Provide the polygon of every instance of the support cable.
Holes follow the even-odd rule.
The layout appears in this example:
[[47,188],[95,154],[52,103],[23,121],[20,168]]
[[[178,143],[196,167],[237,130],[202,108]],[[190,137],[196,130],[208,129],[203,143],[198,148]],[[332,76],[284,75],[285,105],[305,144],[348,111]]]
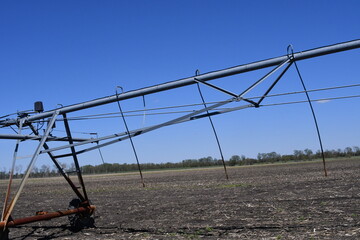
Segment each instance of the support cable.
[[[353,95],[351,96],[347,96],[337,97],[329,98],[315,99],[311,99],[311,102],[331,101],[334,100],[349,99],[356,98],[360,98],[360,95]],[[309,102],[306,100],[304,101],[297,101],[287,102],[275,103],[271,104],[259,105],[262,107],[274,106],[287,105],[292,104],[305,103]]]
[[[76,121],[79,120],[95,120],[102,119],[117,118],[122,116],[104,116],[96,117],[84,116],[81,116],[77,117],[69,118],[68,120]],[[359,98],[360,96],[360,95],[350,95],[348,96],[344,96],[328,98],[312,99],[311,98],[311,102],[327,101],[344,99]],[[194,110],[184,110],[180,111],[176,111],[162,112],[149,113],[146,115],[162,115],[169,114],[190,113],[196,111]],[[301,103],[308,102],[307,100],[305,101],[298,101],[284,102],[269,104],[260,104],[259,107],[268,106],[272,106],[283,105]],[[142,114],[128,114],[123,116],[127,117],[131,117],[142,116]],[[216,108],[218,109],[213,109],[216,110],[225,110],[230,108]],[[209,102],[205,104],[210,104],[217,103],[219,102]],[[55,130],[53,131],[61,132],[61,130]],[[303,91],[301,91],[301,93],[306,93]],[[193,104],[196,105],[200,105],[198,104]],[[201,105],[203,105],[202,102]]]
[[[121,97],[116,95],[108,96],[80,103],[75,104],[54,110],[47,111],[34,115],[28,117],[28,121],[31,122],[49,117],[56,111],[58,111],[62,114],[95,107],[97,106],[104,105],[121,100],[129,99],[158,92],[160,92],[185,86],[194,84],[193,77],[176,80],[127,92],[122,93]],[[288,59],[288,55],[277,57],[241,65],[207,73],[201,75],[200,79],[204,81],[208,81],[234,75],[257,70],[274,66],[281,64]],[[302,60],[348,50],[360,48],[360,40],[355,40],[351,41],[318,48],[300,52],[294,54],[297,60]],[[0,122],[1,125],[12,125],[16,124],[16,119],[9,119]],[[243,97],[246,92],[251,90],[257,84],[255,84],[238,97]]]
[[[228,175],[224,158],[222,150],[218,136],[214,125],[212,119],[208,110],[206,112],[208,116],[208,118],[212,127],[213,132],[217,142],[218,147],[221,157],[225,173],[226,179],[229,180],[229,179]],[[198,81],[197,83],[197,87],[201,98],[203,103],[204,107],[207,108],[207,106],[204,99],[199,83]],[[199,70],[196,70],[196,77],[199,73]]]
[[[123,133],[118,133],[96,139],[88,140],[76,143],[70,145],[57,147],[42,151],[41,153],[44,153],[56,151],[67,148],[71,146],[78,146],[94,142],[95,141],[100,141],[107,140],[113,138],[118,138],[109,142],[103,143],[95,147],[91,147],[77,152],[77,154],[85,153],[86,152],[113,144],[120,141],[124,140],[128,138],[128,134],[125,132]],[[183,116],[174,122],[173,120],[169,122],[156,125],[139,129],[131,130],[131,136],[136,136],[148,132],[155,130],[162,127],[185,122],[190,121],[194,119],[199,119],[200,117],[184,119]],[[255,106],[251,105],[245,105],[241,106],[232,108],[214,108],[211,110],[219,110],[214,113],[221,114],[236,111]],[[312,102],[322,101],[329,100],[334,100],[354,98],[360,98],[360,95],[355,95],[353,96],[349,96],[332,98],[314,99],[310,101]],[[278,106],[283,105],[290,104],[309,103],[306,99],[305,101],[288,102],[260,105],[260,107]],[[71,156],[71,154],[65,154],[61,155],[57,155],[56,158],[61,158]],[[186,116],[193,115],[194,110],[189,112],[192,112]],[[208,114],[204,114],[203,117],[209,116]],[[219,109],[223,109],[220,112]]]
[[[212,110],[224,105],[230,103],[234,101],[234,99],[228,99],[230,100],[223,101],[208,107],[197,110],[183,116],[158,124],[143,128],[133,130],[130,132],[130,136],[135,136],[159,129],[160,128],[193,120],[198,119],[201,113],[206,112],[206,110]],[[90,151],[99,147],[103,147],[129,138],[129,134],[126,132],[122,133],[114,134],[108,136],[102,137],[96,140],[104,140],[114,138],[118,138],[111,141],[103,144],[99,144],[99,146],[93,147],[76,152],[79,153],[83,153],[87,151]],[[48,150],[42,151],[42,153],[60,150],[65,149],[71,146],[77,146],[86,144],[94,142],[94,139],[88,140],[65,146],[56,147]],[[242,106],[242,108],[251,107],[252,105]],[[65,157],[68,154],[65,154],[60,157]],[[55,157],[59,157],[59,155]],[[207,116],[207,114],[204,115]]]
[[118,88],[121,88],[123,91],[122,87],[118,86],[117,86],[116,90],[117,104],[123,120],[127,133],[129,139],[131,143],[132,148],[136,159],[138,168],[140,175],[143,187],[145,187],[145,185],[142,173],[141,167],[139,162],[137,153],[133,142],[132,139],[130,132],[128,128],[128,126],[126,122],[125,117],[122,110],[118,97],[119,93],[118,92]]
[[[69,117],[68,120],[80,120],[110,118],[116,118],[122,116],[109,116],[112,115],[118,115],[118,112],[109,112],[111,113],[106,113],[86,115],[81,116]],[[149,111],[164,110],[168,109],[181,108],[199,106],[204,104],[202,103],[196,103],[192,104],[188,104],[172,106],[154,108],[150,108],[146,109],[147,112]],[[290,95],[305,93],[305,91],[297,91],[293,92],[289,92],[276,94],[272,94],[252,97],[247,98],[247,100],[258,99],[265,97],[267,98],[283,96]],[[356,87],[360,87],[360,84],[353,84],[351,85],[345,85],[332,87],[322,88],[307,90],[308,93],[313,92],[325,91],[332,90],[347,88]],[[138,114],[128,114],[131,113],[135,113],[139,112],[144,111],[144,109],[136,109],[123,112],[125,117],[130,116],[141,116]],[[175,113],[192,112],[192,109],[187,111],[177,111],[160,113],[146,113],[146,115],[151,115],[168,114]],[[212,104],[219,103],[219,101],[212,102],[208,102],[205,104]],[[338,98],[339,99],[343,98],[354,97],[352,96],[346,96]],[[83,132],[73,132],[75,133],[88,134]],[[10,127],[12,126],[1,126],[0,128]],[[63,121],[60,118],[56,121]],[[55,131],[62,131],[60,130],[52,130]],[[268,106],[266,105],[260,105],[263,106]]]
[[323,163],[324,173],[325,177],[327,177],[327,173],[325,157],[323,147],[321,136],[317,120],[315,112],[312,105],[311,100],[308,93],[304,82],[302,76],[298,67],[295,59],[292,45],[289,45],[287,49],[288,53],[288,57],[293,61],[298,75],[302,85],[308,101],[312,114],[316,128],[319,142],[320,146]]

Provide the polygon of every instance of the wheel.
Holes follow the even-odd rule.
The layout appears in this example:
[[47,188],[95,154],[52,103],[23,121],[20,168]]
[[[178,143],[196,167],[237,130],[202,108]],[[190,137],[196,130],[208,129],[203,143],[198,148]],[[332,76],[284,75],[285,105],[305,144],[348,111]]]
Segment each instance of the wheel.
[[[70,224],[70,228],[73,232],[77,232],[80,231],[85,228],[89,228],[94,227],[94,224],[95,222],[93,217],[91,217],[91,213],[88,213],[84,212],[82,213],[77,213],[73,215],[69,215],[68,217]],[[81,207],[81,203],[80,199],[73,199],[69,204],[69,208],[67,209],[73,209]]]

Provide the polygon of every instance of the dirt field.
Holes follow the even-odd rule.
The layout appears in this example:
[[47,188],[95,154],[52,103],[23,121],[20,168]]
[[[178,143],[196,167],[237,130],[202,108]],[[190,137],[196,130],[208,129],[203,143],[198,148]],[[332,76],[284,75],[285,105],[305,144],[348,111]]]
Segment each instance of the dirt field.
[[[69,230],[67,217],[15,227],[10,230],[10,239],[141,239],[360,239],[360,159],[328,161],[328,177],[324,177],[321,163],[311,163],[271,165],[251,167],[233,167],[228,169],[230,180],[226,181],[222,168],[196,170],[157,172],[144,173],[147,188],[142,188],[138,175],[85,176],[89,196],[97,210],[95,215],[96,227],[87,229],[74,233]],[[62,179],[58,178],[49,179],[31,179],[14,212],[14,218],[33,214],[38,210],[51,211],[66,209],[73,195]],[[0,182],[0,189],[2,195],[5,188],[4,182]]]

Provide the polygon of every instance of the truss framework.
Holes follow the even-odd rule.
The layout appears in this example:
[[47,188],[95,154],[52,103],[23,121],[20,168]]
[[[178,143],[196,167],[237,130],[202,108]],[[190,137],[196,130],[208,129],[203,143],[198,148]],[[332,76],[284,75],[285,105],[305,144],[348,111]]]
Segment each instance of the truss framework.
[[[18,225],[62,216],[72,214],[83,214],[90,216],[96,208],[91,204],[88,198],[77,155],[97,149],[168,126],[216,115],[252,107],[258,108],[263,101],[295,61],[297,61],[333,53],[360,48],[360,40],[352,41],[319,48],[256,62],[195,76],[137,90],[122,93],[78,104],[58,108],[53,110],[32,115],[19,116],[15,119],[0,120],[0,126],[10,126],[14,125],[18,127],[18,134],[1,134],[0,139],[13,139],[17,140],[13,160],[13,164],[5,199],[0,224],[0,231],[6,231],[10,228]],[[75,112],[80,110],[94,107],[128,99],[177,88],[196,83],[215,89],[231,97],[230,98],[211,105],[205,105],[200,109],[184,115],[159,124],[101,137],[89,138],[73,138],[67,117],[67,113]],[[67,211],[61,211],[54,213],[47,213],[40,216],[35,216],[18,219],[12,219],[11,214],[18,200],[34,166],[37,159],[40,154],[47,154],[55,165],[59,172],[64,178],[80,201],[80,205],[74,209]],[[241,93],[234,93],[209,83],[207,81],[252,71],[268,67],[275,67],[252,84]],[[12,182],[12,177],[17,156],[17,151],[21,142],[29,140],[34,140],[39,142],[33,154],[19,186],[11,200],[10,197]],[[278,75],[259,100],[256,101],[246,98],[246,94],[250,92],[276,72]],[[80,188],[75,184],[61,166],[58,160],[65,157],[72,157],[73,159]],[[66,132],[66,137],[55,137],[50,135],[52,127],[59,116],[63,116],[61,120],[64,124]],[[33,124],[39,120],[48,122],[45,132],[41,135]],[[223,109],[218,108],[233,102],[246,103],[239,106]],[[53,141],[62,142],[69,142],[59,147],[51,147],[47,144]],[[21,131],[25,126],[29,127],[34,135],[22,135]],[[68,149],[69,153],[56,155],[57,151]],[[79,151],[75,149],[81,146],[87,147]],[[96,146],[88,146],[92,143],[97,143]]]

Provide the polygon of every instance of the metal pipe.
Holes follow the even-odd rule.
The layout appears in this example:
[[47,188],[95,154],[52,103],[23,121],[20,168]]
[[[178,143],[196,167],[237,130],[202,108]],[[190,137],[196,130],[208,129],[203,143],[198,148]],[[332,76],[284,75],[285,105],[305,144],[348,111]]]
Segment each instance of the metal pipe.
[[290,62],[280,74],[271,85],[267,90],[256,104],[258,107],[261,103],[267,96],[270,92],[275,86],[286,72],[290,67],[293,63],[294,62]]
[[28,217],[17,219],[12,220],[6,223],[5,221],[0,222],[0,231],[2,231],[5,227],[8,228],[29,223],[40,221],[53,219],[54,218],[65,216],[74,214],[87,212],[91,214],[95,211],[96,207],[93,205],[89,205],[91,206],[77,208],[68,210],[60,211],[39,215]]
[[[13,134],[0,134],[0,139],[17,140],[41,140],[42,136],[27,135]],[[70,140],[66,137],[61,137],[49,136],[46,141],[48,142],[51,141],[68,141]],[[89,140],[92,140],[88,138],[73,138],[71,139],[75,142],[81,142]]]
[[[9,178],[9,181],[7,191],[5,197],[3,208],[2,216],[1,217],[1,221],[3,221],[5,216],[7,215],[8,202],[10,197],[11,192],[11,188],[13,177],[15,167],[17,156],[18,151],[20,143],[20,140],[17,140],[13,156],[12,166]],[[24,122],[23,118],[19,123],[19,134],[21,133],[23,126]]]
[[[190,117],[187,119],[172,123],[167,125],[162,124],[158,124],[163,126],[160,127],[162,127],[169,126],[175,124],[181,123],[189,121],[206,117],[214,115],[226,113],[243,109],[251,107],[255,107],[252,105],[245,105],[241,106],[232,108],[227,108],[223,110],[220,110],[207,114],[198,115],[194,117]],[[76,154],[80,154],[103,147],[113,144],[126,139],[128,138],[127,136],[123,136],[114,140],[109,141],[105,143],[99,144],[96,146],[84,149],[77,152],[76,153]],[[149,127],[145,128],[141,129],[143,130],[135,131],[137,130],[131,131],[132,137],[134,137],[147,132],[152,131],[158,129],[156,128]],[[62,158],[71,156],[71,152],[70,154],[57,155],[56,158]],[[54,151],[51,149],[47,150],[50,151]],[[63,148],[67,147],[66,148],[70,145],[66,146]],[[154,125],[154,126],[158,126],[159,125]]]
[[[55,111],[59,111],[59,114],[63,114],[89,108],[114,102],[128,99],[163,91],[194,84],[197,82],[194,80],[195,76],[186,78],[144,88],[123,93],[118,96],[114,95],[101,98],[85,102],[64,107],[30,116],[26,117],[28,121],[33,121],[43,119],[51,116]],[[290,58],[287,55],[282,56],[250,63],[229,68],[212,72],[211,72],[196,76],[197,80],[206,81],[216,79],[256,70],[278,65]],[[293,58],[297,61],[334,53],[360,48],[360,40],[352,40],[354,41],[345,42],[309,50],[300,52],[294,53]],[[13,119],[0,121],[0,125],[10,125],[15,124],[17,120]]]
[[4,218],[3,218],[5,222],[7,222],[17,201],[20,196],[20,195],[31,172],[33,168],[41,149],[43,146],[48,136],[57,116],[58,116],[58,111],[55,111],[50,121],[42,139],[41,139],[39,144],[35,151],[27,169],[24,174],[17,191],[13,198],[11,202]]
[[[79,182],[82,188],[85,200],[88,201],[88,198],[84,182],[83,180],[81,171],[77,156],[76,151],[74,146],[70,147],[74,162],[76,169],[77,174]],[[71,133],[71,132],[67,118],[67,116],[64,112],[63,117],[64,124],[69,141],[69,144],[73,144]]]
[[[83,203],[85,201],[85,199],[79,191],[78,189],[70,178],[65,172],[57,160],[51,152],[47,152],[48,155],[53,162],[55,166],[58,170],[60,174],[61,174],[68,183],[74,192]],[[34,128],[34,127],[31,123],[29,126],[31,130],[32,130],[34,134],[38,135],[38,130]],[[44,146],[43,146],[45,150],[51,148],[46,144],[48,143],[44,143]]]

